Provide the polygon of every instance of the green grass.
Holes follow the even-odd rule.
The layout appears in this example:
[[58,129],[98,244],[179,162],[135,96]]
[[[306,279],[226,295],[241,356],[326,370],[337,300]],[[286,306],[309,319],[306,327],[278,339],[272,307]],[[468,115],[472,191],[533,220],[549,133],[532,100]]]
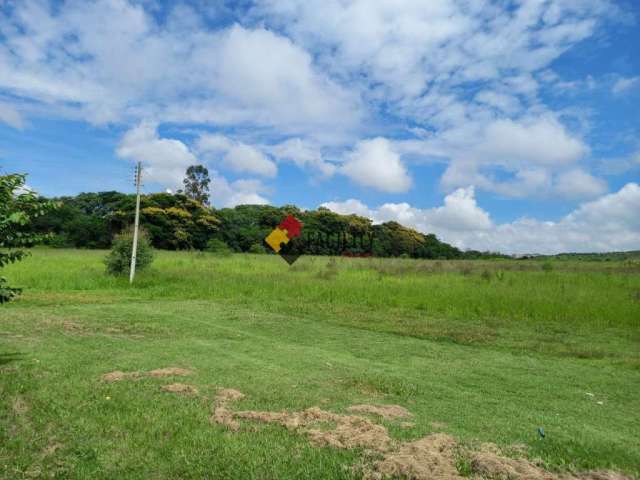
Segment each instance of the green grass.
[[[32,257],[3,271],[13,284],[26,287],[21,300],[0,308],[0,478],[58,477],[63,478],[352,478],[361,452],[312,447],[305,439],[274,425],[232,433],[207,421],[216,387],[236,388],[247,395],[241,407],[263,410],[301,409],[315,405],[338,412],[355,403],[397,403],[414,412],[416,427],[406,431],[388,424],[394,439],[416,439],[432,431],[431,421],[444,422],[447,431],[466,443],[494,442],[504,447],[522,442],[553,470],[611,468],[640,475],[640,267],[631,262],[553,262],[550,270],[533,261],[454,262],[303,257],[291,268],[275,256],[234,255],[222,258],[206,254],[160,252],[152,269],[139,275],[133,287],[124,279],[105,276],[101,251],[36,250]],[[201,397],[187,398],[160,392],[163,378],[105,384],[99,380],[104,372],[154,369],[167,366],[193,367],[195,375],[187,381],[201,389]],[[536,428],[543,426],[547,436],[539,440]]]

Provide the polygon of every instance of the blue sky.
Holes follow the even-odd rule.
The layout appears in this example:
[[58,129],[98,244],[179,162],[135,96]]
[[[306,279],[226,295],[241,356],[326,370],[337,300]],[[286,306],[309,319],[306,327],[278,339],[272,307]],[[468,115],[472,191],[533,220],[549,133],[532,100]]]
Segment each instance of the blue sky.
[[103,190],[132,191],[133,164],[141,160],[145,166],[145,192],[178,189],[185,169],[196,162],[208,165],[212,175],[212,200],[217,207],[248,203],[295,204],[309,209],[323,205],[338,212],[364,214],[377,222],[396,220],[464,248],[500,250],[511,253],[640,249],[640,55],[640,4],[632,0],[328,0],[192,1],[176,2],[112,0],[82,1],[0,0],[0,169],[29,173],[29,186],[48,196]]

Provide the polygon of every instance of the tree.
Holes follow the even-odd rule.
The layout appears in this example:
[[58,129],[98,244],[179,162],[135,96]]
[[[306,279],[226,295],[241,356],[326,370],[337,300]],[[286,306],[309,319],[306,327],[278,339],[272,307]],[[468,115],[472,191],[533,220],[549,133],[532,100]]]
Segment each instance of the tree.
[[[29,247],[41,241],[44,237],[33,232],[30,225],[33,219],[44,214],[48,210],[53,208],[53,204],[39,198],[37,194],[25,187],[26,175],[22,174],[0,175],[0,249],[0,268],[21,260],[29,254],[21,248]],[[0,276],[0,304],[11,300],[20,293],[21,289],[9,286],[5,278]]]
[[184,194],[188,197],[198,202],[203,205],[209,205],[209,189],[210,179],[208,169],[202,165],[193,165],[188,168],[183,182],[184,186]]

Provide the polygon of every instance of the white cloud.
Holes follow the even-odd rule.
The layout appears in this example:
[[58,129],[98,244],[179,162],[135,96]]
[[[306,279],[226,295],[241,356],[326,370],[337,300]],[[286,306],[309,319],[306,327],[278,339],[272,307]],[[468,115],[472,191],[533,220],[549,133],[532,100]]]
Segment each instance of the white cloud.
[[505,113],[510,114],[516,113],[520,110],[521,106],[520,102],[516,96],[489,90],[484,90],[475,95],[475,100],[495,108]]
[[223,177],[212,171],[210,188],[212,205],[218,208],[232,207],[244,204],[268,204],[269,200],[262,195],[267,189],[258,180],[240,180],[230,183]]
[[157,132],[156,125],[149,122],[143,122],[126,132],[116,152],[119,157],[130,160],[143,162],[145,180],[158,183],[172,187],[180,186],[186,170],[190,166],[199,163],[196,157],[182,141],[173,139],[160,138]]
[[[383,86],[388,97],[418,97],[435,83],[449,87],[472,81],[497,81],[517,73],[516,77],[524,81],[530,72],[545,69],[569,47],[592,34],[600,17],[610,15],[615,8],[608,2],[597,0],[570,2],[561,0],[521,2],[512,9],[503,8],[496,2],[452,2],[448,0],[382,0],[374,2],[363,0],[348,2],[337,0],[261,0],[255,10],[258,17],[287,31],[296,41],[319,54],[328,67],[338,72],[366,72],[363,81]],[[520,86],[531,89],[522,82]]]
[[[160,138],[155,124],[148,122],[143,122],[125,133],[117,150],[118,156],[125,159],[143,162],[143,181],[150,183],[158,183],[172,189],[182,188],[182,183],[186,170],[189,166],[201,163],[193,152],[181,141],[176,139]],[[219,207],[231,207],[241,204],[265,204],[269,201],[262,195],[269,190],[259,180],[251,179],[241,179],[230,182],[215,170],[210,168],[210,200],[212,205]],[[239,146],[226,137],[218,135],[209,135],[199,138],[200,147],[204,146],[210,151],[217,147],[227,149],[227,153],[235,151]]]
[[616,80],[612,87],[612,92],[617,95],[625,92],[640,85],[640,75],[635,77],[631,77],[627,78],[623,77]]
[[522,218],[510,223],[496,224],[492,222],[488,213],[478,206],[472,188],[459,189],[447,196],[443,206],[430,209],[419,209],[404,203],[383,205],[375,209],[371,209],[358,200],[352,199],[345,202],[330,202],[322,205],[339,213],[354,213],[372,218],[376,223],[395,220],[425,233],[434,233],[440,238],[461,248],[497,251],[505,253],[549,253],[635,250],[640,248],[640,218],[637,214],[640,209],[640,184],[629,183],[617,192],[605,195],[593,201],[583,204],[571,213],[557,221],[544,221]]
[[202,134],[196,143],[196,148],[201,154],[215,162],[219,161],[227,168],[236,172],[241,172],[254,174],[266,177],[274,177],[277,173],[277,167],[275,163],[267,157],[264,153],[254,146],[243,143],[222,135],[216,134]]
[[465,112],[458,126],[448,127],[425,139],[395,142],[400,151],[420,155],[428,159],[438,158],[447,161],[448,165],[441,179],[442,186],[447,190],[472,184],[480,189],[514,197],[552,194],[553,175],[558,175],[569,167],[575,165],[589,153],[590,149],[580,138],[572,134],[550,112],[534,116],[526,116],[516,120],[475,117],[469,118]]
[[380,137],[359,142],[351,153],[347,155],[344,165],[340,168],[340,172],[348,176],[355,182],[361,185],[371,187],[384,192],[395,193],[405,192],[411,187],[412,181],[404,165],[401,161],[400,156],[393,148],[390,142],[386,138]]
[[18,110],[17,110],[12,106],[6,103],[0,102],[0,123],[4,123],[16,129],[23,129],[25,125],[24,119]]
[[308,53],[285,37],[264,28],[253,29],[235,25],[215,31],[210,30],[194,11],[184,6],[170,11],[162,24],[139,4],[122,0],[98,0],[94,2],[65,2],[54,7],[48,3],[28,0],[0,12],[0,28],[4,40],[0,46],[0,88],[48,106],[51,113],[79,118],[95,123],[129,123],[151,118],[158,122],[184,122],[214,124],[244,123],[289,131],[341,137],[357,123],[361,106],[357,97],[318,71]]
[[555,189],[558,194],[570,198],[592,198],[601,195],[607,191],[607,183],[580,169],[573,169],[559,175],[556,181]]
[[335,165],[325,160],[318,145],[314,145],[300,138],[292,138],[280,143],[272,146],[266,147],[272,155],[279,160],[292,162],[300,168],[309,168],[314,171],[319,173],[321,177],[330,177],[335,173],[336,169]]
[[566,130],[554,117],[546,117],[527,119],[520,121],[515,121],[507,119],[494,121],[487,126],[484,133],[484,137],[477,151],[483,161],[491,161],[494,157],[497,162],[503,162],[508,165],[517,162],[529,162],[534,164],[551,165],[561,165],[573,162],[585,154],[589,150],[581,141],[571,136]]
[[640,151],[638,151],[624,157],[601,159],[598,169],[608,175],[620,175],[640,168]]
[[345,215],[354,214],[370,218],[375,220],[376,213],[358,199],[349,199],[340,203],[335,201],[322,203],[320,206],[331,210],[337,213]]
[[[559,173],[580,161],[591,151],[580,134],[567,128],[558,115],[544,104],[540,95],[540,82],[557,84],[563,79],[549,70],[552,62],[577,43],[592,35],[600,25],[620,12],[610,1],[582,0],[578,2],[525,0],[507,8],[500,2],[467,2],[404,0],[356,1],[324,0],[262,0],[254,10],[255,17],[280,28],[318,57],[318,62],[337,78],[347,79],[358,88],[367,101],[411,124],[433,133],[414,142],[411,161],[442,161],[450,165],[441,182],[446,190],[472,184],[481,189],[512,196],[532,196],[542,184],[548,190]],[[395,149],[402,154],[406,142],[394,142]],[[505,172],[515,180],[505,182],[499,180]]]

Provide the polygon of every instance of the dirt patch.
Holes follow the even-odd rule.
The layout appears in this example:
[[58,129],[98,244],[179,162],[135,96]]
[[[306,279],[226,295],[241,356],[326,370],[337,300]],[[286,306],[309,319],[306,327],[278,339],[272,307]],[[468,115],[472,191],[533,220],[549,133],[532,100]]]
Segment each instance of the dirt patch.
[[217,392],[216,399],[216,404],[225,404],[229,402],[236,401],[244,398],[244,394],[243,394],[237,390],[233,389],[221,389]]
[[401,406],[397,405],[369,405],[363,404],[361,405],[355,405],[348,408],[347,410],[351,412],[377,415],[387,420],[391,420],[399,418],[408,418],[413,415],[408,410]]
[[437,421],[434,421],[430,423],[430,426],[435,430],[442,430],[447,428],[448,426],[446,423]]
[[236,390],[224,389],[219,391],[214,404],[214,409],[211,421],[226,426],[236,432],[240,427],[238,419],[250,420],[265,423],[277,423],[290,430],[294,430],[307,436],[314,445],[348,449],[360,447],[377,451],[386,451],[391,440],[385,427],[374,423],[368,419],[360,416],[337,414],[323,410],[318,407],[313,407],[298,412],[234,411],[229,408],[229,402],[241,399],[245,396]]
[[15,415],[20,416],[24,415],[29,411],[29,407],[22,397],[18,396],[16,397],[15,397],[12,403],[12,409]]
[[498,478],[530,480],[553,480],[557,478],[555,475],[545,470],[541,467],[530,461],[522,458],[516,459],[510,458],[500,455],[496,447],[482,446],[483,450],[473,453],[471,457],[471,467],[474,472],[487,477],[494,478]]
[[365,473],[365,478],[372,479],[380,479],[390,476],[399,476],[414,480],[438,480],[463,479],[456,467],[456,456],[457,442],[449,435],[442,433],[436,433],[418,440],[402,444],[396,451],[386,454],[383,459],[375,463],[372,471]]
[[581,473],[573,477],[581,480],[633,480],[633,478],[622,474],[621,473],[608,470],[601,471],[593,471]]
[[44,458],[53,455],[53,454],[64,446],[61,443],[53,442],[51,443],[50,443],[43,449],[41,453],[41,457]]
[[233,431],[239,430],[240,426],[239,422],[235,420],[233,411],[228,408],[228,404],[234,401],[244,398],[244,394],[235,389],[220,389],[217,393],[214,403],[212,416],[210,418],[211,422],[223,425]]
[[198,395],[198,390],[193,386],[188,384],[178,383],[175,383],[167,385],[161,387],[161,390],[167,392],[180,394],[187,395]]
[[132,379],[140,377],[140,372],[130,372],[114,371],[102,375],[101,378],[104,382],[111,383],[128,379]]
[[167,368],[158,369],[147,372],[146,376],[155,377],[182,376],[190,376],[193,372],[187,369],[175,367],[169,367]]
[[499,479],[516,480],[633,480],[632,477],[613,471],[588,471],[575,474],[565,473],[558,474],[550,472],[543,468],[540,461],[523,458],[511,458],[501,455],[500,450],[495,444],[484,444],[480,451],[471,453],[471,468],[474,473],[483,477]]
[[187,376],[193,373],[191,370],[175,367],[168,367],[166,368],[158,369],[147,372],[130,372],[114,371],[102,375],[101,378],[104,382],[110,383],[128,379],[136,379],[144,376],[158,378],[174,376]]
[[330,446],[336,448],[350,449],[355,448],[364,448],[377,451],[387,451],[391,440],[385,427],[374,423],[368,419],[360,416],[337,414],[323,410],[318,407],[312,407],[299,412],[276,412],[240,411],[232,413],[233,417],[267,423],[277,423],[291,430],[295,430],[306,435],[315,446]]

